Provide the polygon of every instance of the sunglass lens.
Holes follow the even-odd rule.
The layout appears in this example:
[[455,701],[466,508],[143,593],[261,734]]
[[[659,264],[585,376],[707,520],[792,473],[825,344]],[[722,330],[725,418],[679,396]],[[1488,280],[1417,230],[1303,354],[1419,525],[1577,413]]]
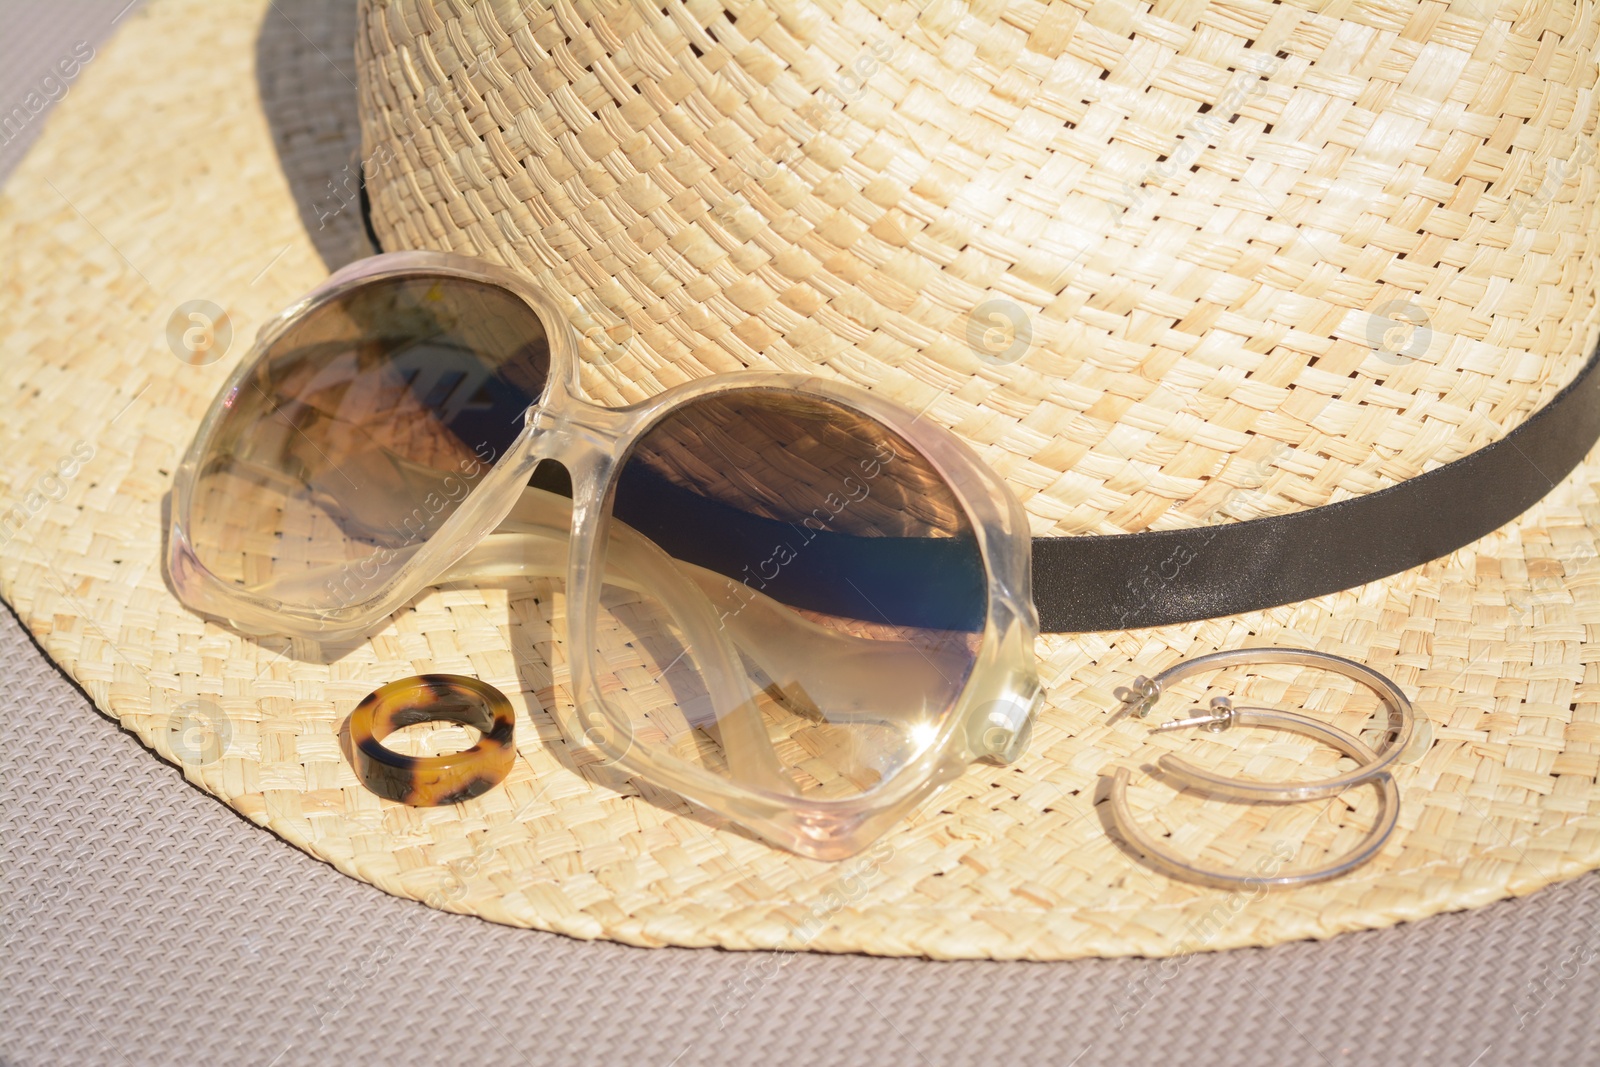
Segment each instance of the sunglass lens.
[[820,799],[856,797],[878,789],[938,740],[973,669],[988,606],[986,572],[973,528],[950,485],[929,460],[888,427],[842,404],[778,390],[752,389],[721,393],[675,408],[638,439],[620,471],[605,540],[605,575],[597,628],[603,714],[633,745],[692,764],[746,786]]
[[376,596],[393,572],[444,523],[514,441],[548,376],[549,352],[543,324],[527,303],[493,285],[441,274],[376,280],[315,306],[272,342],[229,395],[205,442],[182,531],[196,560],[218,578],[249,592],[307,610],[340,609]]

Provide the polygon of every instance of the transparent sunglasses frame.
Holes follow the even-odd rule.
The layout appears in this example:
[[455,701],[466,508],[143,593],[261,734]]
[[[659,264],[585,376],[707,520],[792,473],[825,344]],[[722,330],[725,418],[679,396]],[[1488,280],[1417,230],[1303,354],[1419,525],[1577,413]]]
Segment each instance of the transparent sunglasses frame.
[[[1030,540],[1025,513],[1002,481],[949,430],[864,390],[809,375],[757,372],[721,374],[690,381],[629,407],[607,409],[580,397],[578,338],[559,305],[528,279],[504,267],[456,254],[396,251],[347,265],[262,327],[253,346],[221,387],[175,475],[166,560],[172,584],[185,605],[249,633],[338,641],[368,634],[430,585],[518,575],[566,578],[567,643],[574,707],[555,712],[569,741],[596,749],[599,761],[710,810],[793,852],[818,859],[838,859],[859,852],[977,758],[1010,763],[1024,751],[1041,698],[1034,651],[1039,622],[1031,599]],[[987,604],[980,644],[967,683],[930,742],[890,778],[862,794],[844,799],[814,799],[742,783],[632,743],[631,722],[603,699],[597,680],[596,627],[603,584],[644,589],[667,602],[706,664],[707,682],[718,707],[740,700],[717,676],[733,670],[726,641],[714,631],[715,609],[703,589],[648,540],[606,520],[617,473],[636,441],[663,417],[688,402],[741,390],[783,391],[833,402],[871,418],[909,443],[947,483],[971,524],[986,572]],[[367,584],[358,600],[335,609],[298,606],[253,594],[207,571],[185,537],[198,479],[230,394],[283,335],[313,310],[355,289],[387,279],[440,275],[495,285],[525,301],[544,324],[551,356],[548,379],[521,432],[432,537],[382,579]],[[572,476],[573,502],[527,486],[534,468],[545,459],[560,462]],[[742,746],[770,745],[759,725],[734,715],[722,726],[731,764]]]

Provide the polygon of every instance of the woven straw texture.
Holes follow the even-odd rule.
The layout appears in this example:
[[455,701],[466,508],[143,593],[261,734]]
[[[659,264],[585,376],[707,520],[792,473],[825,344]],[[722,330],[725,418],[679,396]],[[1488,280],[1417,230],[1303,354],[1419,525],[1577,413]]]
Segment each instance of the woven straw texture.
[[375,225],[386,247],[470,250],[524,266],[554,290],[573,293],[597,355],[587,385],[603,401],[635,400],[686,378],[743,367],[826,370],[902,401],[963,433],[1024,500],[1036,534],[1119,533],[1281,513],[1371,492],[1497,440],[1572,376],[1594,321],[1597,225],[1594,4],[1401,1],[1355,5],[1257,0],[1007,0],[869,0],[536,4],[365,0],[357,43],[363,126]]
[[[106,720],[36,651],[8,611],[0,610],[0,1012],[0,1059],[9,1067],[109,1067],[177,1063],[219,1067],[458,1066],[467,1058],[537,1067],[578,1063],[747,1067],[752,1049],[771,1048],[833,1067],[872,1067],[901,1062],[937,1067],[1003,1062],[1094,1067],[1179,1062],[1195,1067],[1267,1067],[1322,1062],[1452,1067],[1594,1062],[1600,1043],[1588,1008],[1600,997],[1600,876],[1591,874],[1522,900],[1336,940],[1167,960],[1087,960],[1043,966],[667,949],[645,951],[501,927],[384,896],[248,828]],[[59,722],[72,724],[72,745],[41,744]],[[1440,1004],[1472,1004],[1470,1012],[1440,1011]]]
[[[1583,641],[1600,621],[1595,565],[1600,471],[1588,463],[1517,523],[1444,560],[1385,582],[1273,611],[1163,630],[1041,639],[1038,649],[1051,693],[1027,757],[1011,768],[976,767],[860,859],[836,866],[799,859],[693,815],[671,797],[599,786],[567,753],[549,711],[567,700],[560,588],[434,589],[369,639],[341,648],[245,638],[184,612],[164,585],[158,561],[170,471],[205,406],[256,325],[318,280],[358,234],[339,194],[354,84],[307,79],[294,67],[331,13],[163,0],[134,15],[84,74],[0,197],[0,280],[10,327],[0,339],[0,394],[9,397],[0,450],[8,538],[0,554],[0,590],[46,649],[103,708],[196,784],[309,853],[389,892],[496,921],[648,945],[719,945],[962,957],[1157,955],[1321,936],[1483,903],[1600,866],[1600,668]],[[1105,769],[1179,747],[1223,770],[1269,778],[1325,774],[1331,752],[1263,733],[1147,740],[1137,724],[1105,725],[1116,688],[1188,655],[1247,644],[1305,645],[1353,657],[1389,674],[1416,699],[1430,744],[1400,769],[1401,829],[1376,863],[1339,882],[1250,900],[1166,881],[1109,842],[1092,803]],[[380,801],[357,785],[337,746],[336,726],[367,691],[402,675],[434,671],[475,675],[513,695],[521,757],[506,785],[459,807],[418,810]],[[1133,806],[1179,846],[1216,863],[1306,865],[1359,839],[1376,804],[1368,789],[1334,802],[1266,808],[1178,798],[1140,776]],[[1259,703],[1307,705],[1349,731],[1366,722],[1373,701],[1322,675],[1271,670],[1214,681]],[[175,309],[197,298],[226,307],[236,338],[224,359],[197,367],[177,358],[167,325]]]

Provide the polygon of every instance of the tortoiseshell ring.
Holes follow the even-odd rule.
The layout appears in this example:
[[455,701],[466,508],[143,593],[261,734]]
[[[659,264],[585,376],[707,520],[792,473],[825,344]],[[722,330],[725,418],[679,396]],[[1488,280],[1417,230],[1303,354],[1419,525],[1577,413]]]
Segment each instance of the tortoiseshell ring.
[[[480,795],[501,782],[509,774],[515,755],[513,740],[514,718],[509,701],[498,689],[466,676],[434,674],[403,678],[384,685],[366,697],[349,716],[348,727],[353,766],[362,783],[377,795],[415,806],[435,806],[455,803]],[[476,727],[483,734],[477,743],[464,751],[431,757],[412,757],[382,746],[381,739],[406,726],[427,721],[448,721]]]

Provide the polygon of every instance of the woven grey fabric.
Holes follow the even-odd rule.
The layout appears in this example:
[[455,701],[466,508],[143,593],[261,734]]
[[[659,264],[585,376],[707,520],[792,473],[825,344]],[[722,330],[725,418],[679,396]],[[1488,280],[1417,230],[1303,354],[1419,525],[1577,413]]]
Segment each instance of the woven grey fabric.
[[[0,612],[0,1061],[9,1066],[198,1063],[225,1065],[500,1063],[746,1064],[753,1061],[925,1065],[999,1062],[1089,1067],[1118,1063],[1488,1065],[1600,1059],[1589,1013],[1600,998],[1600,878],[1592,875],[1519,900],[1392,930],[1311,943],[1166,961],[1122,960],[1050,964],[952,963],[671,949],[648,951],[493,926],[384,895],[289,847],[193,788],[104,716],[45,659],[8,612]],[[78,40],[99,40],[123,6],[117,3],[0,5],[0,104],[17,97]],[[346,56],[350,23],[299,0],[281,6],[261,36],[263,96],[322,71],[332,85],[345,76],[319,55]],[[288,175],[312,194],[352,151],[268,108]],[[318,241],[330,264],[356,253],[357,232],[345,228]]]

